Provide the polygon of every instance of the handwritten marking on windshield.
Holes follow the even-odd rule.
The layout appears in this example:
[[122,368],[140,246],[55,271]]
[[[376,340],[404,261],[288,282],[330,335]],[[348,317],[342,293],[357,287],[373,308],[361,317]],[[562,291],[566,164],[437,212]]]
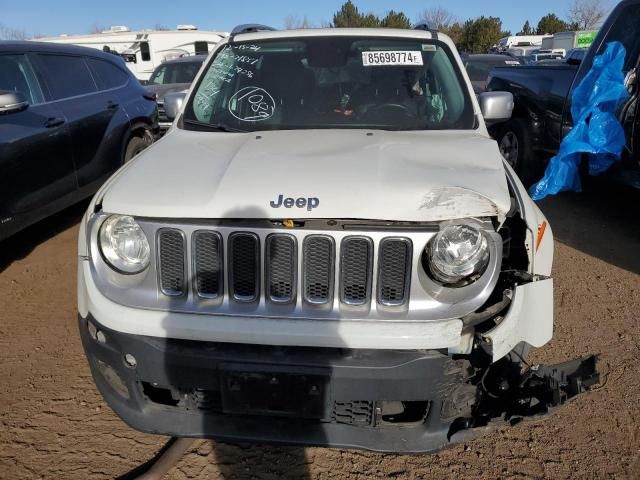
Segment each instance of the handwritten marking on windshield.
[[232,96],[229,101],[229,111],[237,120],[252,122],[267,120],[275,113],[275,102],[272,96],[265,90],[259,87],[254,86],[250,86],[241,89]]
[[262,47],[257,45],[251,44],[241,44],[236,46],[236,48],[239,50],[244,50],[259,51],[261,48]]

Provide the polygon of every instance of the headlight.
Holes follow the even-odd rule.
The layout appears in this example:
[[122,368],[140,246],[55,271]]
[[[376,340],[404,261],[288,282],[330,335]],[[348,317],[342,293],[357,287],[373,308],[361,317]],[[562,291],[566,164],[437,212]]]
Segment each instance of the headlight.
[[122,273],[131,274],[139,273],[146,269],[150,262],[150,249],[148,241],[143,231],[131,216],[112,215],[105,220],[100,229],[99,236],[100,249],[104,258],[113,268]]
[[445,284],[455,284],[473,275],[482,273],[488,264],[489,258],[488,240],[485,234],[474,226],[466,224],[446,225],[427,246],[427,255],[429,270],[435,279]]

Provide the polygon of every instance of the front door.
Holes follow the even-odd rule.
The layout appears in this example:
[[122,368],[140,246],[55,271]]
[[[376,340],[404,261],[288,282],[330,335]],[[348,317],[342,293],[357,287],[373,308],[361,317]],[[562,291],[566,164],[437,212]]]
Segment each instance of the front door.
[[38,213],[51,207],[54,202],[77,189],[76,175],[72,157],[69,130],[65,117],[55,104],[47,103],[41,86],[37,78],[27,55],[17,54],[0,54],[0,90],[16,91],[24,94],[30,105],[24,110],[0,115],[0,233],[15,230],[19,223],[25,221],[29,222],[37,219]]

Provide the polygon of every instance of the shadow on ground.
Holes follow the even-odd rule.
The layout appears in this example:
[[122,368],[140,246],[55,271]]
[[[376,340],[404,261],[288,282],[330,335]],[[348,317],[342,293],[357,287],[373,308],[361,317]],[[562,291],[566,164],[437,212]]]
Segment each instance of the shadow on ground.
[[0,242],[0,273],[8,267],[15,261],[22,259],[29,255],[37,246],[45,242],[65,230],[77,224],[81,219],[88,206],[89,198],[47,218],[31,226]]
[[640,190],[603,182],[590,185],[583,193],[565,192],[537,203],[547,217],[551,225],[556,240],[562,243],[608,263],[640,275]]

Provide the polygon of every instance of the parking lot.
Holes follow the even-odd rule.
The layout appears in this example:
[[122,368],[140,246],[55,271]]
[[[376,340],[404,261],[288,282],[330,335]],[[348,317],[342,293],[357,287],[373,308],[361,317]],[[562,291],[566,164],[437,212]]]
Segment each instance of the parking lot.
[[[615,187],[599,187],[584,194],[564,194],[541,203],[557,238],[554,267],[556,320],[553,341],[533,354],[533,362],[555,362],[599,352],[604,381],[599,387],[544,418],[528,420],[514,427],[503,426],[490,433],[433,455],[394,456],[347,450],[228,446],[199,440],[168,477],[172,479],[201,478],[224,479],[329,478],[361,479],[372,478],[508,478],[640,478],[640,315],[640,228],[638,221],[639,193]],[[77,479],[117,478],[154,455],[167,438],[134,432],[112,413],[94,386],[77,333],[75,278],[78,224],[85,204],[81,204],[30,228],[3,243],[0,253],[0,376],[0,477],[10,479],[54,478]]]

